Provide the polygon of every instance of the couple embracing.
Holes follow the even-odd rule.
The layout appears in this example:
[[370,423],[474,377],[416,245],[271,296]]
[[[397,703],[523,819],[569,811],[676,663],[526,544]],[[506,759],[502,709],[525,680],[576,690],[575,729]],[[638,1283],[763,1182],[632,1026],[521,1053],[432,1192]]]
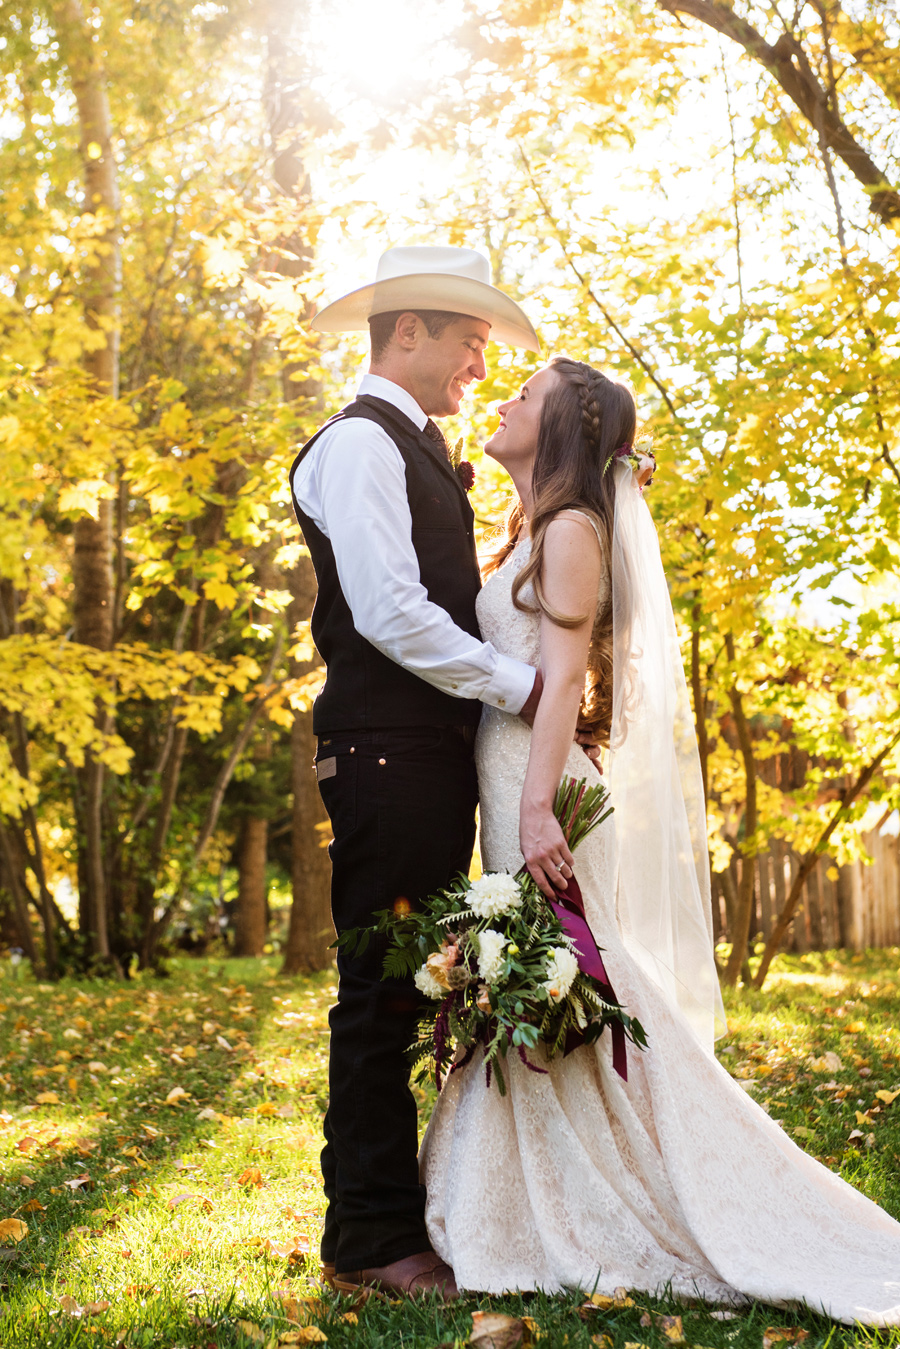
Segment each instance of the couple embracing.
[[[449,1076],[420,1148],[406,1052],[414,1037],[420,994],[411,980],[382,979],[383,942],[339,960],[338,1000],[331,1012],[330,1087],[322,1165],[327,1208],[321,1251],[324,1278],[340,1290],[374,1286],[394,1296],[625,1287],[725,1302],[805,1303],[843,1321],[900,1325],[900,1224],[798,1148],[716,1061],[711,1048],[721,1009],[712,947],[703,795],[678,643],[653,524],[640,492],[654,464],[633,454],[637,414],[630,387],[578,360],[555,356],[499,408],[500,424],[484,448],[509,474],[517,496],[504,540],[482,576],[475,553],[473,511],[436,420],[457,413],[465,388],[485,378],[484,350],[491,340],[538,352],[538,338],[522,309],[490,283],[487,259],[461,248],[412,247],[383,254],[375,282],[321,310],[312,325],[322,331],[370,330],[372,360],[354,401],[310,439],[291,468],[292,497],[320,586],[311,628],[328,673],[314,709],[317,778],[333,829],[332,912],[337,931],[371,925],[375,911],[418,902],[469,869],[479,805],[483,870],[516,872],[524,861],[542,890],[564,889],[576,868],[587,917],[619,998],[647,1031],[648,1048],[630,1056],[627,1082],[614,1071],[607,1036],[533,1072],[510,1057],[505,1097],[486,1084],[476,1061]],[[598,745],[608,746],[613,815],[571,854],[552,809],[561,778],[598,775]]]

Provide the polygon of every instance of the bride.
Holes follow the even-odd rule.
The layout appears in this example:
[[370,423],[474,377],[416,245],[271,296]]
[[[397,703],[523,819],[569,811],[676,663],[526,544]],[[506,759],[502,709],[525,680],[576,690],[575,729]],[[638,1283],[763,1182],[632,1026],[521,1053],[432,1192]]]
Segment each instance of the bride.
[[[801,1302],[842,1321],[900,1325],[900,1224],[798,1148],[724,1070],[711,1053],[716,1024],[722,1016],[712,952],[703,800],[686,690],[656,536],[627,453],[634,443],[636,412],[630,389],[583,363],[559,356],[529,379],[516,399],[500,406],[501,425],[485,448],[511,475],[520,498],[477,604],[481,631],[500,651],[543,668],[545,690],[531,731],[521,719],[486,706],[477,738],[483,870],[515,872],[524,862],[546,893],[576,872],[588,917],[617,996],[648,1032],[647,1050],[629,1049],[627,1082],[613,1071],[609,1035],[533,1072],[512,1055],[505,1062],[507,1095],[487,1086],[477,1060],[451,1074],[437,1103],[419,1155],[432,1247],[454,1269],[458,1287],[493,1293],[574,1287],[610,1294],[617,1286],[730,1302],[752,1299],[783,1305]],[[610,747],[609,782],[615,813],[572,854],[551,811],[560,778],[596,773],[573,741],[578,718],[587,719]]]

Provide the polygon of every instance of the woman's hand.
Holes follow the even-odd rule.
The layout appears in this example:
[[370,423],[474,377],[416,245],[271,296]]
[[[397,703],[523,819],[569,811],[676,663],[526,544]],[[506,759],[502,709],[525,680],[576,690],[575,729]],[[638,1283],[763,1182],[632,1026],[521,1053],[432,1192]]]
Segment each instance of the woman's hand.
[[520,812],[520,846],[527,868],[543,893],[549,898],[554,898],[554,887],[564,890],[573,872],[573,857],[558,821],[549,806],[539,806],[531,803],[523,796]]

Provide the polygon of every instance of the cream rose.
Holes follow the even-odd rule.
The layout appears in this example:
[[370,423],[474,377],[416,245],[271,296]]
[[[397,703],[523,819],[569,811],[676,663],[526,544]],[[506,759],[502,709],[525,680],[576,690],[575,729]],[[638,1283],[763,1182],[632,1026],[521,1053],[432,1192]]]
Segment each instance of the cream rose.
[[493,919],[501,916],[520,906],[523,898],[520,886],[510,874],[502,873],[486,873],[473,883],[466,897],[470,909],[480,918]]
[[444,1000],[447,991],[435,978],[426,964],[423,964],[414,976],[414,982],[416,986],[425,996],[437,1000]]
[[552,948],[545,964],[546,979],[544,985],[553,1002],[560,1002],[566,997],[579,971],[577,957],[566,947]]
[[504,956],[507,940],[503,934],[491,929],[486,929],[478,935],[478,973],[488,986],[497,984],[502,976],[504,964]]

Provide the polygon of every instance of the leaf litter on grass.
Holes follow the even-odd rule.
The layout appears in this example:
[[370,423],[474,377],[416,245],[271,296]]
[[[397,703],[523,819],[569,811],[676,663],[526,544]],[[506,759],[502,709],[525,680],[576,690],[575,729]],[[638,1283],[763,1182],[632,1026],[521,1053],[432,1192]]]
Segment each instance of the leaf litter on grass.
[[[178,986],[141,979],[133,988],[20,986],[12,992],[31,1001],[0,1016],[0,1055],[14,1085],[0,1119],[0,1155],[7,1180],[5,1217],[31,1228],[18,1243],[5,1239],[9,1291],[0,1327],[2,1349],[23,1349],[50,1320],[45,1285],[82,1308],[108,1300],[106,1312],[73,1318],[57,1308],[52,1324],[101,1344],[133,1342],[142,1349],[212,1343],[223,1349],[249,1344],[236,1323],[253,1323],[274,1347],[282,1337],[315,1328],[335,1347],[433,1349],[437,1343],[470,1344],[470,1314],[464,1305],[429,1309],[377,1300],[348,1313],[346,1300],[313,1297],[321,1204],[317,1160],[322,1110],[327,1099],[327,1004],[333,997],[333,974],[288,982],[273,979],[271,963],[235,962],[241,978],[229,980],[222,966],[186,961],[178,966]],[[786,961],[791,978],[760,993],[726,994],[732,1039],[721,1059],[736,1075],[751,1073],[756,1099],[813,1151],[893,1212],[900,1211],[897,1160],[900,1141],[900,1032],[877,988],[896,967],[896,953],[857,964],[837,962],[829,972],[819,956]],[[764,1334],[785,1333],[768,1348],[805,1341],[810,1349],[854,1344],[854,1331],[800,1310],[796,1327],[782,1327],[778,1312],[730,1311],[727,1327],[709,1309],[688,1312],[676,1299],[648,1299],[619,1290],[607,1303],[573,1296],[481,1299],[476,1308],[522,1324],[522,1344],[608,1349],[643,1343],[654,1349],[678,1342],[663,1330],[662,1320],[683,1316],[684,1345],[763,1349]],[[31,1068],[44,1068],[58,1053],[64,1070],[46,1082],[58,1102],[36,1103]],[[23,1051],[11,1027],[22,1017],[48,1034]],[[273,1292],[280,1285],[309,1309],[293,1319]],[[78,1039],[64,1037],[74,1005],[83,1015]],[[839,1021],[860,1021],[865,1014],[868,1031],[845,1033]],[[868,1119],[859,1139],[848,1138],[857,1111]],[[869,985],[864,1007],[852,1008],[861,979]],[[187,1333],[201,1307],[209,1330]],[[825,1004],[847,1007],[844,1019],[822,1012]],[[424,1124],[433,1096],[420,1095]]]

